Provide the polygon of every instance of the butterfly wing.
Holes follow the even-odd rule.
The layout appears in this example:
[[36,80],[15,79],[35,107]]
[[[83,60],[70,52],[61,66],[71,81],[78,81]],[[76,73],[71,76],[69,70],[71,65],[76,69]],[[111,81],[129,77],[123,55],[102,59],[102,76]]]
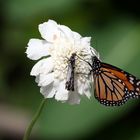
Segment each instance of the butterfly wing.
[[130,98],[134,98],[139,97],[139,88],[138,84],[140,84],[139,80],[136,79],[136,77],[116,67],[109,64],[104,63],[100,62],[100,67],[96,73],[95,71],[93,75],[95,87],[95,97],[100,103],[105,105],[108,106],[119,106],[123,104]]
[[[130,92],[134,92],[135,93],[134,97],[135,99],[135,95],[138,96],[136,95],[140,95],[140,80],[138,79],[133,75],[125,71],[124,71],[121,69],[111,65],[110,64],[102,63],[102,65],[105,69],[106,68],[114,75],[119,79],[122,80]],[[131,98],[131,93],[130,96]]]

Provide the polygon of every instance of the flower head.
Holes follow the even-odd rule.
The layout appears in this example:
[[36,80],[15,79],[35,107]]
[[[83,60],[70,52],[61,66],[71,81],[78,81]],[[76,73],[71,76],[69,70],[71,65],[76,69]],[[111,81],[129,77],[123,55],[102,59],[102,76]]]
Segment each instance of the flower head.
[[[85,61],[91,62],[91,58],[93,55],[93,53],[98,57],[98,55],[95,50],[90,47],[90,37],[83,37],[79,34],[73,31],[69,28],[63,25],[60,25],[56,23],[56,22],[52,20],[47,20],[49,21],[39,25],[39,31],[43,39],[44,40],[36,39],[30,39],[28,45],[26,52],[28,57],[33,60],[37,60],[40,59],[34,66],[31,71],[31,75],[36,77],[36,81],[41,88],[40,87],[40,91],[44,96],[46,98],[50,98],[55,97],[55,99],[64,102],[68,102],[72,104],[75,104],[80,102],[80,95],[86,95],[89,99],[91,95],[90,90],[90,84],[91,80],[89,74],[91,69],[88,63],[85,63]],[[68,66],[69,60],[73,53],[75,53],[78,57],[75,58],[74,81],[74,87],[75,85],[74,91],[68,90],[67,90],[65,85],[66,83],[68,72]],[[91,52],[91,48],[93,52],[92,54]]]

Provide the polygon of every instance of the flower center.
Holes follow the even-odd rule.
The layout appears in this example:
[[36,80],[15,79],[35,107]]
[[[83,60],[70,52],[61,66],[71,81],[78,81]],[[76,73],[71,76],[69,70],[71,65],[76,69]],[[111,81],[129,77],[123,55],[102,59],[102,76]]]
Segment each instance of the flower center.
[[79,79],[83,82],[85,81],[85,78],[87,78],[90,72],[90,66],[84,61],[83,60],[90,62],[91,58],[91,56],[89,55],[85,55],[84,50],[85,48],[81,46],[76,45],[76,44],[64,41],[62,42],[57,44],[53,46],[53,49],[51,51],[51,56],[53,60],[54,64],[54,74],[55,78],[62,80],[65,80],[67,76],[68,72],[68,68],[69,60],[73,53],[77,53],[75,54],[79,56],[83,59],[78,58],[80,57],[75,57],[75,70],[74,72]]

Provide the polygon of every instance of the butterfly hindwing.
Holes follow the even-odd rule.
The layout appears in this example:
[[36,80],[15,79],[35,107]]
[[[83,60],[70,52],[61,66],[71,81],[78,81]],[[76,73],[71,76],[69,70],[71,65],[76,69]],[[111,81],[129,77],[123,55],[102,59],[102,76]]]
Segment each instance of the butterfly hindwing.
[[109,106],[121,105],[127,101],[128,99],[127,95],[126,97],[127,89],[125,85],[124,85],[122,81],[119,82],[117,77],[116,77],[110,73],[100,71],[102,72],[98,75],[94,76],[95,90],[95,98],[102,104]]
[[140,80],[137,80],[136,77],[116,67],[109,64],[104,63],[100,62],[97,58],[95,60],[94,58],[93,73],[94,82],[95,92],[95,97],[100,103],[105,105],[108,106],[118,106],[123,104],[130,98],[135,98],[139,97],[140,91],[139,93],[140,87]]
[[139,88],[140,90],[140,85],[139,87],[138,83],[140,84],[139,80],[133,75],[125,71],[121,70],[121,69],[116,67],[109,64],[102,63],[103,67],[109,67],[108,70],[109,71],[113,74],[111,75],[115,75],[117,77],[118,81],[122,81],[125,85],[129,92],[129,94],[130,98],[134,98],[139,95],[140,95]]

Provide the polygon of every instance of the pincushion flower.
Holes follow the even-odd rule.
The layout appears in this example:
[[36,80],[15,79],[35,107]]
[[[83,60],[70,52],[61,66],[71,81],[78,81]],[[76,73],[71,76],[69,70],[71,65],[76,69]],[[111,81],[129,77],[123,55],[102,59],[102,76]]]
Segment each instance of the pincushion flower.
[[[80,101],[80,96],[82,95],[86,95],[89,99],[91,95],[90,89],[91,91],[91,76],[89,76],[90,70],[91,69],[88,63],[84,62],[87,61],[91,63],[91,58],[94,54],[98,57],[99,57],[97,52],[90,46],[90,37],[82,37],[80,34],[73,31],[69,28],[63,25],[60,25],[56,23],[56,22],[52,20],[48,20],[48,22],[45,22],[39,25],[39,31],[43,39],[42,40],[38,39],[30,39],[27,47],[26,54],[27,52],[27,57],[33,60],[39,60],[34,66],[32,69],[30,74],[33,76],[36,76],[36,81],[40,87],[40,91],[46,99],[47,98],[53,98],[53,96],[56,100],[64,102],[68,102],[72,104],[78,104]],[[68,63],[70,58],[73,53],[77,53],[75,54],[80,57],[76,57],[74,75],[75,73],[74,83],[75,87],[74,91],[70,91],[65,88],[65,85],[67,77],[68,67]],[[91,54],[91,50],[92,48],[92,52]],[[82,59],[79,58],[81,57]]]

